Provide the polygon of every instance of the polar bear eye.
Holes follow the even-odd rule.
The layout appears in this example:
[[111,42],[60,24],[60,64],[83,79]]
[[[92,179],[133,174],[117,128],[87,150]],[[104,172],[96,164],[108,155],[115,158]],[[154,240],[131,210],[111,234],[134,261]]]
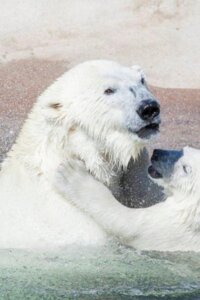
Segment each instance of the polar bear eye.
[[145,80],[143,76],[141,79],[141,83],[144,85],[145,84]]
[[184,165],[183,164],[183,169],[186,174],[190,174],[192,170],[190,166]]
[[108,95],[112,94],[116,92],[116,89],[110,88],[107,89],[103,92],[107,95]]

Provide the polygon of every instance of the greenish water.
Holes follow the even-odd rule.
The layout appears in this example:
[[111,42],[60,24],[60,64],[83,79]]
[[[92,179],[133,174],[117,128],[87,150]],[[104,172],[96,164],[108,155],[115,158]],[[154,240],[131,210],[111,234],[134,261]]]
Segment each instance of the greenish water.
[[39,253],[11,250],[0,250],[0,299],[13,299],[17,300],[32,299],[79,299],[84,300],[97,299],[101,299],[105,300],[110,299],[135,299],[143,300],[166,299],[195,300],[200,299],[200,254],[192,253],[169,253],[147,252],[137,252],[131,249],[117,245],[112,245],[102,248],[79,248],[70,247],[65,250],[55,252]]

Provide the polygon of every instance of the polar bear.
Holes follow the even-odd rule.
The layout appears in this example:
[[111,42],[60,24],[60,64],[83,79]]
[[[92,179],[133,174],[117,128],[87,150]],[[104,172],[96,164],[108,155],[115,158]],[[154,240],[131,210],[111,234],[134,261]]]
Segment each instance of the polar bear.
[[164,202],[155,205],[148,208],[130,209],[120,204],[113,196],[106,186],[98,182],[78,164],[72,168],[60,168],[60,176],[57,182],[57,187],[61,193],[70,195],[69,199],[77,206],[93,218],[106,231],[118,238],[125,244],[143,250],[174,251],[200,251],[200,150],[188,147],[186,147],[181,151],[154,150],[151,160],[151,165],[148,170],[149,176],[159,184],[163,186],[168,197]]
[[89,216],[72,205],[67,195],[63,196],[56,188],[56,182],[61,165],[68,169],[75,160],[82,161],[87,169],[95,178],[109,186],[119,168],[126,168],[131,158],[136,159],[148,139],[159,131],[160,109],[159,104],[149,90],[142,69],[136,65],[131,68],[122,66],[115,62],[103,60],[84,62],[75,67],[56,80],[37,100],[7,158],[4,162],[0,174],[0,226],[1,230],[0,239],[0,247],[30,248],[37,247],[58,247],[73,243],[86,244],[100,244],[107,241],[107,233],[93,220]]

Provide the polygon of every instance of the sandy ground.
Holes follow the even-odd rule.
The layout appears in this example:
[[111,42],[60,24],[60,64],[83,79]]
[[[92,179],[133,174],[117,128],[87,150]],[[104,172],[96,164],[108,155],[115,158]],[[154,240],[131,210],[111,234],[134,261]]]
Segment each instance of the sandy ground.
[[[0,159],[1,161],[13,142],[27,114],[35,101],[37,96],[58,76],[68,69],[68,63],[64,61],[26,60],[22,60],[5,64],[0,67]],[[172,148],[180,148],[185,145],[189,145],[200,148],[199,132],[200,124],[200,90],[172,89],[167,89],[152,87],[152,89],[158,99],[160,100],[162,113],[162,120],[161,133],[158,139],[153,143],[153,147]]]
[[200,33],[200,0],[108,0],[31,0],[0,0],[0,62],[5,63],[14,59],[20,59],[29,58],[68,61],[68,65],[71,66],[85,60],[97,58],[108,58],[128,65],[139,64],[145,69],[152,85],[170,88],[200,88],[200,61],[199,57],[200,49],[199,37]]

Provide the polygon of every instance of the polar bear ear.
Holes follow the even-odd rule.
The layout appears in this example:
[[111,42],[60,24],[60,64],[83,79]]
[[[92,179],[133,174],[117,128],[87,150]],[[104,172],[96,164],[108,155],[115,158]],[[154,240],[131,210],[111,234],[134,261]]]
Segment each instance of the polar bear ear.
[[62,104],[58,101],[49,101],[46,103],[41,105],[42,111],[45,118],[48,123],[48,121],[50,122],[54,121],[58,119],[60,119],[60,117],[62,114]]
[[142,78],[146,79],[146,76],[142,68],[140,67],[142,66],[137,65],[133,65],[132,67],[131,65],[131,70],[132,70],[137,73],[141,75],[141,79]]
[[62,106],[62,104],[58,102],[54,102],[49,104],[49,108],[51,108],[55,110],[59,110]]

